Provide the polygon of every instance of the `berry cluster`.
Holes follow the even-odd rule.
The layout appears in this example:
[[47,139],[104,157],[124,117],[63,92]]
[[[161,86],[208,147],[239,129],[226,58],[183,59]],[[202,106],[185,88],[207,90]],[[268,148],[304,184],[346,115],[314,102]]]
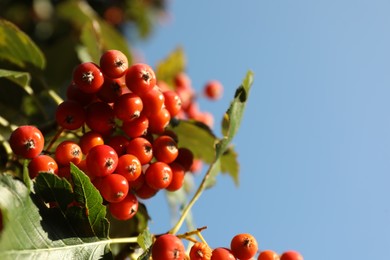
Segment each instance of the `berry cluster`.
[[[205,242],[195,242],[192,246],[189,252],[189,260],[233,260],[237,259],[244,260],[254,259],[258,251],[258,245],[256,239],[251,234],[245,233],[238,234],[232,238],[230,248],[222,247],[218,247],[212,250]],[[152,247],[152,256],[153,260],[161,260],[172,259],[179,260],[188,259],[186,257],[184,245],[181,239],[177,236],[170,234],[165,234],[158,237]],[[295,251],[287,251],[279,255],[275,252],[271,250],[264,250],[258,255],[257,260],[304,260],[301,254]]]
[[[171,118],[194,119],[212,126],[211,114],[199,111],[196,101],[195,92],[188,76],[184,73],[176,74],[174,87],[170,88],[165,82],[157,81],[154,70],[147,64],[139,63],[129,66],[127,58],[123,53],[117,50],[109,50],[102,54],[99,65],[92,62],[81,63],[74,68],[72,83],[68,86],[66,94],[67,99],[56,107],[55,119],[60,128],[59,133],[66,131],[74,133],[77,138],[66,139],[58,143],[54,152],[50,152],[51,145],[44,151],[44,137],[37,127],[29,125],[19,127],[11,134],[10,145],[15,154],[30,160],[28,167],[30,176],[33,180],[40,172],[49,172],[70,179],[70,163],[74,164],[87,174],[107,204],[110,212],[116,219],[127,220],[134,216],[138,208],[138,198],[145,199],[151,198],[160,190],[176,191],[182,187],[186,172],[196,172],[196,160],[189,149],[178,146],[178,139],[174,132],[165,130]],[[218,99],[222,93],[222,86],[216,81],[212,81],[204,87],[205,96],[213,100]],[[51,144],[58,140],[58,134]]]

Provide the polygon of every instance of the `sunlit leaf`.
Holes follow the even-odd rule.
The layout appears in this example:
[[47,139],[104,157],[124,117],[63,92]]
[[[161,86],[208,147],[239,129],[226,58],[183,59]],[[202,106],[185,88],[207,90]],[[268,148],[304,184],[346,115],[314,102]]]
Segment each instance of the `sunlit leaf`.
[[137,241],[139,245],[143,250],[147,250],[152,244],[153,242],[153,238],[149,230],[147,228],[142,232],[140,233],[137,239]]
[[186,59],[185,54],[183,50],[183,48],[179,47],[173,51],[164,59],[159,62],[156,66],[156,78],[163,81],[167,83],[168,85],[173,86],[174,80],[175,75],[176,75],[180,72],[181,72],[185,71],[186,65]]
[[45,67],[45,59],[43,54],[33,41],[22,31],[12,23],[4,19],[0,19],[0,59],[5,60],[18,66],[22,68],[26,68],[31,65],[39,69],[43,70]]
[[47,208],[34,194],[30,194],[25,185],[20,181],[14,179],[10,176],[6,175],[0,175],[0,206],[3,217],[4,228],[0,237],[0,259],[5,260],[12,259],[94,259],[103,258],[110,255],[109,246],[110,241],[106,238],[92,237],[81,238],[77,236],[73,228],[59,210]]
[[215,157],[215,152],[214,147],[216,140],[216,138],[212,132],[209,127],[200,122],[191,120],[192,121],[181,120],[172,126],[173,131],[177,134],[178,138],[178,147],[185,147],[189,149],[193,152],[194,156],[201,159],[207,163],[211,163]]

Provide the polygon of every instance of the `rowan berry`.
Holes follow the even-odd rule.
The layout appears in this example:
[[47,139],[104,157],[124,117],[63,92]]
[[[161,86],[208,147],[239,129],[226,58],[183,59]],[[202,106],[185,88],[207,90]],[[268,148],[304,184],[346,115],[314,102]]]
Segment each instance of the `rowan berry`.
[[72,100],[77,102],[81,104],[83,106],[87,105],[93,101],[96,97],[97,96],[93,93],[86,93],[81,90],[73,81],[67,88],[66,92],[66,96],[68,100]]
[[296,251],[291,250],[287,251],[281,254],[280,259],[281,260],[302,260],[304,259],[302,255],[298,252]]
[[138,158],[142,166],[150,162],[153,157],[153,151],[152,144],[146,139],[142,137],[138,137],[136,138],[135,138],[130,141],[129,142],[126,147],[126,153],[131,154],[132,154]]
[[129,192],[125,198],[121,201],[116,203],[109,203],[108,207],[110,212],[113,217],[119,220],[127,220],[132,218],[137,213],[139,204],[137,198],[133,193]]
[[172,192],[178,190],[183,186],[185,174],[185,171],[183,166],[176,162],[173,162],[169,164],[169,165],[172,171],[172,180],[171,182],[166,189],[167,190]]
[[71,162],[77,165],[82,159],[83,154],[80,147],[76,142],[69,140],[65,140],[58,145],[55,151],[55,159],[57,163],[61,166],[65,166],[70,164],[70,162]]
[[212,251],[210,247],[204,243],[200,242],[197,242],[191,247],[189,255],[190,256],[190,260],[209,260],[211,259]]
[[85,123],[86,117],[86,113],[82,105],[79,103],[75,101],[71,100],[66,100],[57,106],[55,116],[57,124],[65,129],[70,130],[75,130],[79,128]]
[[47,155],[37,155],[39,156],[35,157],[29,162],[28,167],[29,175],[31,179],[33,179],[39,175],[40,173],[44,172],[56,174],[58,173],[58,166],[56,162],[51,156]]
[[112,103],[116,101],[120,96],[126,93],[128,93],[128,90],[123,80],[121,79],[117,79],[105,78],[104,82],[102,86],[96,94],[97,97],[102,101],[108,103]]
[[205,84],[203,91],[204,96],[209,99],[212,100],[216,100],[221,98],[223,93],[223,87],[221,83],[219,81],[215,80],[211,80]]
[[142,95],[141,98],[144,105],[143,113],[147,116],[149,116],[157,113],[161,110],[164,105],[165,98],[159,87],[155,86],[152,89]]
[[86,123],[88,127],[92,130],[101,134],[104,136],[108,135],[112,133],[115,127],[115,116],[114,112],[112,108],[109,104],[102,102],[93,102],[87,106],[86,111]]
[[138,158],[135,156],[131,154],[125,154],[121,156],[120,156],[118,160],[118,164],[116,169],[116,173],[117,173],[124,176],[127,180],[128,181],[134,181],[141,175],[142,171],[142,167],[140,162]]
[[127,195],[129,191],[129,186],[128,182],[125,177],[119,174],[109,174],[109,175],[102,177],[100,182],[97,188],[100,192],[101,196],[107,201],[111,203],[116,203],[122,201]]
[[123,122],[121,128],[128,137],[133,138],[139,137],[144,135],[148,132],[147,131],[149,125],[149,121],[147,117],[141,113],[140,117],[133,119],[135,120],[127,121]]
[[105,75],[111,78],[119,78],[123,76],[128,68],[128,60],[125,54],[122,52],[118,50],[109,50],[102,54],[100,58],[100,67],[104,75]]
[[90,149],[90,150],[86,157],[86,163],[88,171],[91,175],[98,177],[102,177],[110,174],[114,172],[117,166],[118,162],[118,156],[114,149],[110,146],[106,145],[97,145]]
[[170,121],[171,117],[168,110],[166,108],[162,108],[158,113],[150,115],[148,118],[149,120],[149,126],[148,131],[149,129],[150,133],[158,134],[162,134],[168,125]]
[[235,257],[230,249],[222,247],[217,247],[219,248],[215,248],[212,252],[211,260],[236,260],[236,257]]
[[177,158],[178,154],[178,149],[177,144],[174,140],[174,139],[169,136],[165,135],[162,135],[158,137],[153,141],[153,153],[158,162],[159,161],[164,162],[168,164],[172,162]]
[[133,93],[127,93],[122,95],[115,101],[114,106],[114,110],[115,116],[119,119],[123,121],[130,121],[135,119],[139,117],[144,106],[143,107],[143,102],[139,96]]
[[190,171],[192,164],[193,166],[194,160],[194,156],[193,152],[189,149],[184,147],[180,147],[178,150],[178,155],[175,161],[176,162],[180,164],[184,167],[185,171]]
[[15,129],[11,134],[9,139],[9,143],[13,153],[24,158],[30,159],[35,157],[39,155],[42,151],[44,146],[44,138],[41,131],[37,127],[30,125],[23,125]]
[[185,249],[183,244],[181,240],[177,236],[170,234],[165,234],[160,236],[159,236],[154,243],[152,247],[152,256],[153,260],[184,260],[185,258]]
[[250,234],[246,233],[242,233],[234,236],[231,241],[230,247],[232,252],[233,252],[234,256],[240,259],[249,259],[253,257],[257,252],[258,248],[258,245],[256,239]]
[[158,191],[158,190],[151,187],[145,182],[142,183],[139,188],[135,190],[135,193],[138,198],[143,199],[145,200],[150,198],[156,195]]
[[102,87],[104,80],[104,78],[100,68],[95,64],[91,62],[86,62],[80,64],[76,66],[73,72],[73,80],[75,83],[83,92],[88,93],[95,93]]
[[169,112],[172,118],[178,114],[182,107],[182,103],[180,97],[175,91],[170,90],[168,91],[163,92],[165,102],[164,100],[164,103],[166,108]]
[[172,171],[168,164],[167,164],[163,162],[154,162],[146,169],[145,174],[145,180],[148,185],[152,188],[157,190],[162,189],[168,187],[172,180]]
[[90,131],[85,133],[80,137],[79,141],[79,145],[81,149],[83,154],[88,154],[89,150],[93,147],[95,146],[104,144],[104,140],[102,135],[99,133],[94,131]]
[[265,250],[261,252],[260,253],[257,259],[258,260],[279,260],[279,255],[275,252],[271,250]]
[[140,96],[141,96],[153,88],[156,84],[156,78],[155,74],[153,70],[149,65],[141,63],[137,63],[129,67],[126,73],[126,77],[125,78],[127,87],[134,93]]
[[116,135],[110,137],[107,143],[107,145],[111,146],[116,152],[118,155],[119,156],[120,156],[126,153],[126,147],[129,142],[129,140],[126,136],[122,135]]

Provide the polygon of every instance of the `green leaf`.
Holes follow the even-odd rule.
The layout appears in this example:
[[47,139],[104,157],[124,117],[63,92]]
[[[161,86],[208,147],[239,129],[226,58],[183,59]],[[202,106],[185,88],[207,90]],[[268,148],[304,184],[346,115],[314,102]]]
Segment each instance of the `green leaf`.
[[22,31],[9,21],[0,18],[0,60],[6,60],[22,68],[27,69],[31,65],[39,69],[44,70],[46,61],[43,54],[34,42]]
[[220,171],[228,173],[233,179],[236,185],[238,185],[239,166],[237,160],[237,156],[233,149],[229,146],[239,128],[245,108],[249,93],[249,91],[253,83],[253,74],[250,70],[243,80],[241,85],[236,90],[234,98],[226,112],[223,118],[222,125],[222,131],[224,134],[223,138],[216,143],[215,150],[215,159],[209,170],[210,172],[208,179],[205,186],[209,188],[215,184],[215,179]]
[[223,154],[221,157],[221,172],[229,175],[233,180],[236,186],[240,185],[239,184],[239,164],[237,158],[237,154],[233,147],[229,147]]
[[29,73],[25,72],[15,71],[0,69],[0,78],[3,77],[13,82],[23,88],[28,94],[32,95],[33,93],[33,91],[31,87],[30,86],[31,77]]
[[60,178],[56,175],[51,173],[40,173],[35,180],[34,187],[34,191],[42,198],[44,202],[49,203],[53,202],[58,203],[58,205],[63,212],[65,212],[71,202],[74,200],[72,187],[70,183],[64,178]]
[[229,107],[224,115],[222,123],[222,127],[224,135],[224,137],[217,143],[216,148],[217,157],[221,156],[225,151],[232,140],[236,134],[239,128],[245,108],[249,94],[250,89],[253,83],[253,72],[248,71],[240,86],[236,90],[234,98]]
[[156,78],[159,80],[166,82],[169,86],[173,87],[174,83],[174,77],[179,73],[185,71],[186,65],[186,59],[184,51],[182,47],[178,47],[173,51],[163,60],[158,63],[156,67]]
[[[87,222],[90,226],[94,235],[98,237],[108,237],[109,221],[105,218],[106,214],[106,208],[103,204],[103,200],[98,190],[94,186],[91,182],[88,176],[81,171],[78,167],[71,163],[70,167],[72,180],[73,184],[74,195],[75,201],[83,206],[82,211],[76,211],[76,217],[79,213],[83,221]],[[79,209],[78,207],[74,207],[75,209]]]
[[0,206],[3,216],[4,227],[0,239],[0,259],[4,260],[23,259],[98,259],[110,256],[109,246],[110,240],[103,238],[94,237],[82,238],[76,236],[73,227],[69,225],[64,217],[59,210],[53,209],[49,209],[32,193],[30,193],[24,184],[8,175],[0,175]]
[[[114,27],[99,17],[93,9],[85,1],[66,1],[58,5],[58,12],[59,16],[71,22],[77,29],[81,31],[80,41],[83,46],[78,48],[79,57],[83,61],[93,61],[98,62],[100,58],[97,53],[101,53],[106,50],[113,49],[122,51],[128,59],[130,65],[132,62],[132,57],[128,43],[122,34],[117,31]],[[89,55],[90,56],[84,54],[86,49]]]
[[152,247],[153,242],[153,238],[149,230],[146,227],[142,233],[141,232],[137,238],[137,241],[139,245],[143,250],[147,250],[151,245]]
[[215,152],[214,147],[217,140],[216,138],[208,126],[200,122],[192,120],[189,121],[185,120],[180,120],[171,126],[173,131],[177,134],[179,142],[178,143],[178,147],[185,147],[191,150],[196,158],[200,158],[207,163],[212,163],[215,157]]

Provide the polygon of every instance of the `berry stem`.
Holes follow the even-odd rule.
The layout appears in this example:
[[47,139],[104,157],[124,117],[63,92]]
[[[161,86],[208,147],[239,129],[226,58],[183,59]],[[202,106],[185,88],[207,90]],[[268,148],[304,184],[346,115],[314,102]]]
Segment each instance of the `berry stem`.
[[48,154],[50,150],[51,149],[55,142],[60,136],[64,130],[63,126],[62,128],[61,126],[57,131],[55,135],[54,135],[50,141],[50,142],[45,150]]
[[127,237],[123,238],[111,238],[110,240],[110,244],[114,244],[127,243],[137,243],[137,237]]
[[178,232],[186,218],[192,207],[199,198],[205,189],[207,185],[207,181],[212,172],[216,170],[214,169],[220,165],[217,161],[220,159],[218,157],[209,167],[198,188],[192,198],[183,210],[182,214],[179,219],[175,225],[168,233],[175,234]]

